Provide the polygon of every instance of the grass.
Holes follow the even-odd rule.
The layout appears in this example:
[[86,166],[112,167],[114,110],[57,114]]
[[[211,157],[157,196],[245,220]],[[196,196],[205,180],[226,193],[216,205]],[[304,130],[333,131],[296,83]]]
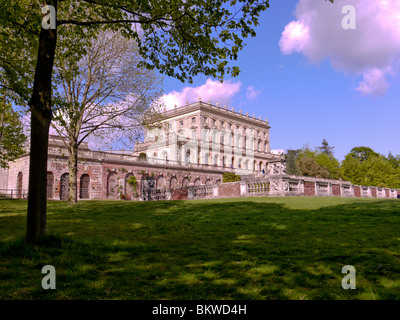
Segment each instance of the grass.
[[[72,205],[61,202],[49,202],[47,222],[49,236],[36,248],[24,244],[27,202],[20,200],[0,200],[0,299],[193,299],[293,299],[297,300],[376,299],[400,299],[400,201],[396,199],[366,199],[319,197],[286,197],[282,198],[259,198],[147,202],[113,201],[87,201]],[[57,290],[43,290],[41,268],[48,264],[53,265],[57,273]],[[340,284],[344,275],[341,271],[344,265],[353,265],[356,270],[356,290],[344,290]]]

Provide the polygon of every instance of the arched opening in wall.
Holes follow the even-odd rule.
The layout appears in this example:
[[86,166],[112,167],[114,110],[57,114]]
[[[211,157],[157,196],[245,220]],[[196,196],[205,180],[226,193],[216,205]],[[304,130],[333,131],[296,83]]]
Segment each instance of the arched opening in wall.
[[125,187],[125,199],[127,200],[131,198],[132,196],[136,196],[136,191],[138,187],[137,182],[136,183],[135,191],[134,188],[133,181],[130,181],[134,178],[130,178],[134,176],[132,173],[128,173],[125,177],[125,182],[124,180]]
[[176,189],[178,187],[177,184],[177,179],[176,177],[172,177],[170,180],[170,189]]
[[214,166],[218,166],[218,155],[215,155],[214,158]]
[[209,164],[209,153],[206,153],[204,156],[204,164],[207,165]]
[[231,159],[231,168],[234,168],[235,166],[235,159],[233,156]]
[[166,185],[165,182],[165,178],[161,175],[157,178],[156,183],[156,188],[157,190],[161,190],[165,189]]
[[118,177],[116,172],[110,172],[107,177],[107,197],[110,198],[117,199],[118,197]]
[[183,177],[182,183],[182,187],[185,188],[189,187],[189,180],[186,176],[184,179]]
[[166,161],[168,161],[168,155],[167,151],[163,151],[162,154],[162,159]]
[[205,182],[205,185],[209,186],[213,184],[212,183],[211,179],[207,179]]
[[53,189],[54,183],[54,174],[51,172],[47,172],[47,199],[53,199],[53,193],[54,187]]
[[23,176],[22,172],[19,172],[17,178],[17,196],[18,198],[22,198],[22,188],[23,180]]
[[185,156],[185,163],[188,164],[190,163],[190,150],[187,150]]
[[61,176],[60,181],[60,200],[65,201],[68,199],[69,193],[69,173],[65,173]]
[[249,160],[247,159],[244,164],[245,169],[248,170],[249,168]]
[[263,164],[260,160],[259,167],[259,168],[260,173],[263,169]]
[[80,179],[80,199],[89,199],[89,192],[90,178],[88,174],[83,174]]
[[258,161],[254,160],[253,165],[253,171],[256,171],[257,166],[257,162]]
[[216,185],[219,185],[221,182],[221,180],[219,179],[216,180]]
[[241,157],[238,161],[238,168],[241,168],[242,166],[242,161]]
[[195,187],[196,186],[200,186],[201,184],[201,180],[198,178],[196,178],[194,182]]
[[268,152],[268,144],[266,141],[264,144],[264,152]]
[[222,167],[225,167],[226,165],[226,158],[224,155],[222,158]]

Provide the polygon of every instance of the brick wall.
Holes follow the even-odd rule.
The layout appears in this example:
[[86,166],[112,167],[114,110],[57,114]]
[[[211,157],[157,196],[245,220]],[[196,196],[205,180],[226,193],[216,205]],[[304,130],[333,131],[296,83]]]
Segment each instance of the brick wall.
[[354,186],[354,196],[357,197],[361,197],[361,193],[360,186]]
[[341,196],[341,189],[340,185],[334,184],[332,184],[332,192],[334,196]]
[[315,182],[313,182],[305,181],[304,184],[304,192],[306,196],[315,196]]
[[242,196],[240,194],[240,184],[238,183],[231,183],[227,184],[222,184],[218,185],[218,197],[221,198],[238,197]]

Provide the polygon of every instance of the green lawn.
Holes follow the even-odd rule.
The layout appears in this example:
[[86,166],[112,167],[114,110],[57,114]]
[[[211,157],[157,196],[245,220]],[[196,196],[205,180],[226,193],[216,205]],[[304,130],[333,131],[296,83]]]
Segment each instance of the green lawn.
[[[85,201],[73,206],[61,202],[48,202],[48,237],[40,247],[30,247],[24,244],[27,202],[20,200],[0,200],[0,299],[262,299],[400,299],[400,199],[368,199],[313,197],[284,197],[182,201],[138,202],[120,201]],[[53,265],[57,273],[57,290],[43,290],[41,268],[48,264]],[[344,275],[341,271],[346,264],[356,268],[356,290],[344,290],[341,285]]]

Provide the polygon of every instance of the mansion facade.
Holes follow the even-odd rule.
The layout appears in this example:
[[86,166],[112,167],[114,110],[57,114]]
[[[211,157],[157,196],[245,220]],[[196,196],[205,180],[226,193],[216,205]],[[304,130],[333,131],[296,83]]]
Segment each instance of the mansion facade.
[[[111,152],[90,150],[87,143],[82,143],[78,151],[78,174],[77,185],[78,199],[144,199],[143,188],[145,181],[152,180],[152,187],[156,190],[171,190],[193,186],[206,186],[219,185],[222,181],[223,172],[231,172],[241,175],[261,177],[285,173],[285,156],[271,153],[270,146],[268,121],[246,114],[200,101],[194,103],[167,111],[163,115],[163,120],[156,124],[155,128],[145,130],[144,141],[136,144],[133,151],[115,151]],[[62,200],[67,199],[69,189],[68,184],[69,173],[68,162],[68,152],[61,137],[49,136],[47,179],[47,199]],[[27,153],[9,164],[9,168],[0,170],[0,194],[7,194],[17,198],[25,198],[28,191],[29,163],[29,147]],[[130,182],[134,176],[137,183],[136,189]]]

